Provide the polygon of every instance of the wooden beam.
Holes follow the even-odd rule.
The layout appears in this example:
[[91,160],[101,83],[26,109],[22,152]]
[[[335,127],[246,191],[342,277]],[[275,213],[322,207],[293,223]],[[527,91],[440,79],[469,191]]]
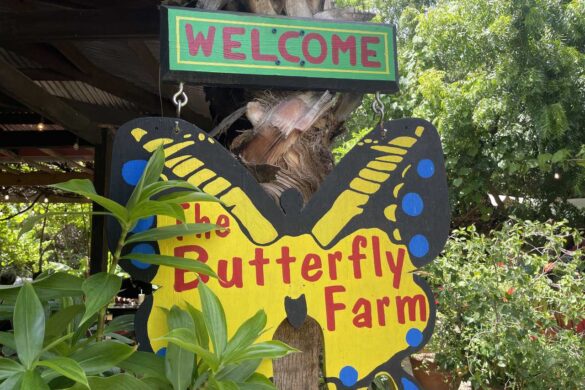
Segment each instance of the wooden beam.
[[9,162],[16,163],[14,162],[22,163],[26,164],[30,166],[38,169],[43,172],[52,173],[56,172],[49,167],[39,162],[28,160],[26,160],[16,153],[10,150],[6,149],[0,149],[0,154],[7,156],[12,160],[4,160],[3,162]]
[[[44,201],[44,197],[48,199],[48,203],[90,203],[90,201],[85,198],[78,197],[72,196],[63,196],[52,194],[47,194],[40,199],[40,203]],[[5,199],[4,196],[0,196],[0,203],[28,203],[30,204],[34,197],[26,197],[21,195],[15,194],[10,194],[9,199]]]
[[60,124],[78,136],[93,144],[98,144],[101,140],[98,134],[98,127],[90,120],[58,98],[50,94],[21,72],[4,60],[0,58],[0,89],[7,94],[36,112],[56,123]]
[[39,148],[42,152],[56,159],[56,161],[63,161],[67,163],[71,168],[76,169],[89,174],[93,174],[92,170],[83,165],[79,162],[67,157],[60,154],[54,150],[46,148]]
[[44,186],[67,181],[73,179],[92,179],[93,175],[81,172],[59,173],[30,172],[30,173],[13,174],[5,173],[0,173],[0,185],[5,186]]
[[[69,147],[73,145],[77,139],[76,136],[66,131],[52,131],[46,130],[41,132],[37,131],[6,131],[0,132],[0,145],[9,149],[14,149],[26,147]],[[85,147],[90,145],[86,140],[79,139],[79,147]],[[35,114],[37,118],[39,116]]]
[[[110,180],[112,150],[113,142],[113,134],[106,130],[102,130],[102,143],[96,148],[95,161],[95,175],[93,180],[97,193],[104,196],[108,196],[108,192]],[[107,264],[108,248],[106,236],[106,217],[99,215],[92,215],[92,227],[90,257],[89,263],[90,275],[107,270]],[[102,207],[94,203],[93,206],[93,211],[104,211]]]
[[126,9],[121,13],[119,9],[69,10],[30,12],[26,12],[10,14],[5,14],[0,21],[0,42],[20,43],[25,42],[51,42],[61,40],[93,40],[116,39],[157,39],[159,34],[159,10],[154,6],[140,8]]

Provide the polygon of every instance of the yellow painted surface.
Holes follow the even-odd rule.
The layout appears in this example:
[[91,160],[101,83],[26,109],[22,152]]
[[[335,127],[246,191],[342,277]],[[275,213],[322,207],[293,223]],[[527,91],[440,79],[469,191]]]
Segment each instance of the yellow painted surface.
[[[230,232],[227,237],[220,237],[213,231],[210,238],[184,237],[182,241],[171,239],[158,242],[163,255],[175,255],[175,249],[182,246],[197,246],[208,255],[207,264],[217,271],[219,261],[227,261],[227,279],[231,279],[234,266],[234,258],[242,258],[242,288],[220,286],[218,280],[210,280],[207,285],[217,294],[224,305],[228,322],[228,335],[232,337],[238,326],[260,309],[264,309],[268,316],[268,330],[260,340],[271,339],[279,324],[285,317],[284,300],[287,296],[295,298],[304,293],[307,300],[308,314],[317,320],[323,329],[326,354],[326,371],[329,376],[338,376],[341,369],[348,365],[353,366],[362,378],[395,354],[409,347],[405,340],[406,334],[410,328],[424,329],[429,317],[430,309],[425,297],[423,309],[426,313],[426,319],[420,319],[421,307],[415,306],[416,318],[410,319],[407,305],[405,312],[405,323],[398,323],[398,307],[395,298],[424,294],[423,290],[413,281],[411,272],[415,270],[405,247],[396,244],[380,229],[362,229],[342,239],[332,249],[324,250],[310,234],[282,237],[269,246],[258,246],[250,241],[230,214],[219,203],[200,203],[201,215],[208,216],[213,223],[221,214],[230,218]],[[176,292],[176,274],[172,268],[160,267],[153,283],[162,287],[154,293],[154,304],[148,323],[148,334],[155,351],[165,346],[163,341],[153,341],[167,332],[166,318],[161,308],[169,308],[176,304],[184,308],[186,302],[200,308],[197,288]],[[360,297],[372,303],[371,327],[357,327],[355,322],[354,306]],[[321,276],[312,282],[303,278],[302,265],[307,254],[317,255],[321,260],[321,266],[309,275],[315,276],[319,271]],[[356,276],[354,262],[349,260],[355,236],[362,236],[367,245],[360,249],[365,258],[360,261],[360,275]],[[325,293],[336,288],[342,288],[346,291],[333,294],[334,303],[345,305],[345,309],[334,311],[335,327],[327,317]],[[398,260],[400,249],[403,254],[403,265],[398,288],[393,287],[394,275],[387,264],[386,251]],[[282,256],[282,247],[288,247],[295,261],[290,264],[290,283],[286,283],[282,265],[275,261]],[[250,264],[258,249],[263,250],[263,257],[269,260],[263,268],[264,285],[259,285],[256,268]],[[373,237],[379,238],[381,258],[381,275],[376,274]],[[386,296],[391,305],[381,310],[382,326],[377,308],[377,300],[384,300]],[[328,255],[340,251],[342,260],[334,262],[335,273],[328,261]],[[165,217],[158,217],[158,226],[175,224],[175,220]],[[262,363],[261,373],[272,376],[271,362]],[[194,222],[193,205],[186,210],[188,222]],[[196,261],[196,252],[188,252],[185,256]],[[185,282],[194,280],[194,274],[186,273]]]

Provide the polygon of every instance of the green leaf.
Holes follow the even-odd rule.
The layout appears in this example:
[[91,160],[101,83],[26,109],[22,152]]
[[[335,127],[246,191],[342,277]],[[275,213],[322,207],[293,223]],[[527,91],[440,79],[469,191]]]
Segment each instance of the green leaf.
[[12,390],[16,389],[20,387],[19,385],[24,375],[24,372],[19,372],[5,379],[4,382],[0,383],[0,390]]
[[135,314],[129,314],[127,315],[123,315],[116,317],[106,325],[104,332],[107,333],[112,333],[120,331],[134,331],[134,324]]
[[16,300],[13,324],[14,330],[14,337],[17,353],[20,360],[27,369],[32,367],[32,365],[37,358],[42,349],[45,329],[45,313],[42,305],[36,294],[34,289],[31,284],[27,282],[22,287]]
[[43,352],[49,351],[56,347],[60,344],[74,336],[74,332],[71,332],[45,345],[45,346],[42,351]]
[[207,265],[196,260],[178,257],[153,254],[130,253],[121,257],[121,259],[131,259],[150,264],[175,268],[184,269],[188,271],[192,271],[196,273],[206,275],[217,278],[217,274]]
[[125,244],[129,244],[137,242],[157,241],[180,236],[185,236],[203,233],[219,229],[222,229],[216,225],[212,224],[190,223],[192,224],[179,224],[150,229],[133,235],[125,241]]
[[0,332],[0,345],[4,345],[14,350],[16,350],[16,344],[14,338],[14,334],[12,333],[4,332]]
[[25,367],[24,367],[16,361],[5,358],[0,357],[0,380],[5,379],[19,372],[25,372]]
[[[90,389],[93,390],[144,390],[153,390],[147,384],[136,378],[127,374],[118,374],[107,377],[101,377],[93,376],[87,377]],[[68,389],[69,390],[83,390],[87,389],[82,385],[78,384]]]
[[115,216],[111,213],[107,212],[99,212],[50,212],[42,214],[38,214],[32,215],[28,217],[21,223],[19,232],[18,237],[20,239],[22,235],[30,231],[37,224],[44,219],[49,217],[58,216],[86,215],[100,215]]
[[209,336],[203,315],[203,313],[197,309],[187,302],[187,309],[193,320],[195,328],[195,331],[199,345],[208,350],[209,348]]
[[132,373],[137,376],[146,377],[151,377],[160,379],[166,381],[164,362],[164,358],[152,353],[137,351],[128,358],[117,365],[124,370]]
[[223,366],[222,369],[214,376],[219,380],[230,380],[236,382],[243,382],[249,379],[255,372],[258,368],[262,360],[258,359],[256,360],[249,360],[235,364],[231,364]]
[[185,181],[179,180],[170,180],[166,181],[162,181],[150,184],[144,188],[140,201],[149,199],[153,196],[167,190],[178,189],[185,189],[193,191],[200,192],[201,190],[197,187]]
[[45,383],[39,373],[34,370],[29,370],[24,373],[21,380],[20,389],[23,390],[49,390],[49,386]]
[[[82,295],[81,285],[83,280],[81,278],[62,272],[56,272],[37,279],[31,283],[39,299],[46,301],[67,296],[77,296]],[[6,302],[14,302],[22,287],[22,286],[0,286],[0,299]]]
[[69,358],[63,357],[57,357],[51,359],[39,361],[35,364],[38,366],[43,366],[48,368],[76,382],[84,385],[89,389],[89,385],[85,374],[82,368],[76,361]]
[[[195,358],[194,353],[170,342],[167,347],[165,358],[165,367],[166,377],[173,386],[174,389],[183,389],[191,383],[193,372],[195,365]],[[194,326],[193,321],[189,314],[174,305],[168,313],[167,318],[168,327],[170,331],[181,328],[192,329]]]
[[241,325],[227,345],[223,354],[224,359],[227,361],[234,355],[236,355],[252,344],[260,336],[266,325],[267,320],[265,312],[260,309],[257,313]]
[[81,321],[82,324],[90,318],[102,308],[108,305],[120,290],[122,282],[121,277],[103,272],[91,276],[83,282],[82,289],[86,298],[86,309]]
[[131,210],[129,218],[132,224],[140,219],[156,215],[172,217],[182,222],[185,222],[185,214],[183,208],[179,204],[175,204],[160,202],[153,200],[149,200],[145,201],[142,201]]
[[164,168],[164,163],[165,157],[163,148],[161,144],[153,153],[149,159],[142,174],[129,199],[126,206],[129,210],[133,209],[142,199],[146,199],[143,194],[145,188],[154,183],[160,180],[160,177]]
[[202,192],[186,191],[178,191],[173,193],[161,196],[156,201],[177,203],[179,204],[191,202],[219,202],[219,199],[211,195]]
[[219,365],[219,360],[214,354],[198,345],[196,335],[191,329],[183,328],[172,329],[168,334],[155,340],[163,340],[175,344],[181,348],[196,354],[215,371]]
[[299,351],[277,340],[268,341],[252,345],[237,354],[232,354],[232,356],[229,360],[225,358],[225,364],[239,362],[252,359],[272,359],[282,357],[294,352],[299,352]]
[[245,383],[239,383],[239,388],[246,390],[277,390],[276,386],[264,375],[258,373],[254,373]]
[[114,201],[97,194],[93,184],[89,179],[73,179],[64,183],[60,183],[49,186],[60,190],[77,194],[87,198],[98,204],[113,214],[115,218],[119,220],[122,224],[127,223],[128,217],[128,213],[125,207]]
[[91,375],[98,374],[110,369],[126,359],[135,352],[135,348],[129,346],[115,341],[107,340],[101,342],[92,344],[76,352],[69,357],[76,361],[77,361],[87,375]]
[[239,390],[239,389],[238,385],[235,382],[231,381],[215,381],[215,385],[217,386],[218,390]]
[[225,314],[222,306],[216,295],[203,283],[199,283],[198,286],[203,314],[207,329],[209,333],[214,350],[217,356],[221,357],[226,346],[227,338],[227,328]]
[[73,321],[76,316],[82,313],[85,309],[85,305],[72,305],[62,309],[56,313],[51,316],[46,322],[45,331],[45,335],[46,339],[50,339],[61,335],[65,331],[67,330],[67,326]]

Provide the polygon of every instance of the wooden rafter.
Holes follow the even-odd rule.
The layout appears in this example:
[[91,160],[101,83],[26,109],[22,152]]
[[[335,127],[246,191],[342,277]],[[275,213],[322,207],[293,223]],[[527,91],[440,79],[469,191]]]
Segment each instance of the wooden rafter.
[[70,131],[93,144],[97,144],[101,141],[97,126],[89,119],[58,98],[51,95],[41,87],[17,69],[4,60],[0,58],[0,89],[8,95],[22,103],[31,109],[54,122],[62,125]]
[[81,39],[94,40],[129,38],[148,39],[157,39],[159,34],[159,10],[153,5],[148,7],[128,9],[127,12],[120,12],[120,9],[111,8],[88,10],[70,10],[27,12],[8,14],[0,20],[0,42],[20,43],[25,42],[48,42],[60,40],[77,40]]
[[72,168],[86,173],[93,174],[93,170],[90,169],[83,165],[79,162],[67,157],[60,154],[56,151],[51,149],[45,148],[39,148],[42,152],[54,158],[58,161],[64,161]]
[[[25,147],[47,147],[51,148],[56,147],[68,147],[73,145],[77,139],[76,136],[66,131],[50,130],[46,130],[41,132],[37,131],[8,131],[0,133],[0,144],[5,148],[9,149],[13,148],[15,149]],[[78,143],[80,147],[85,147],[91,144],[81,139],[79,139]]]
[[53,173],[56,171],[46,165],[36,161],[26,160],[24,159],[16,153],[10,150],[6,149],[0,149],[0,154],[7,156],[13,160],[7,162],[14,162],[23,163],[35,168],[43,172],[49,173]]
[[31,172],[29,173],[12,174],[6,173],[0,173],[0,185],[5,186],[44,186],[64,182],[73,179],[92,179],[93,175],[83,172],[72,172],[68,173],[56,172],[51,173],[37,172]]

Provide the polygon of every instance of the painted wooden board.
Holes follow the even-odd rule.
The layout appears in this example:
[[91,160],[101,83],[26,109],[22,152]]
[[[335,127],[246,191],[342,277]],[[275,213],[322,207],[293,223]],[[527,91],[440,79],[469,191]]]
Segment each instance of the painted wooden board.
[[[386,132],[378,128],[369,133],[335,168],[304,208],[297,191],[284,192],[280,207],[272,200],[244,167],[226,150],[194,125],[181,120],[181,133],[174,133],[174,118],[141,118],[127,123],[118,130],[115,138],[110,192],[117,201],[124,202],[129,196],[151,152],[164,143],[166,159],[164,178],[185,180],[218,197],[223,203],[184,204],[188,222],[212,222],[230,229],[201,235],[136,244],[130,252],[168,254],[205,262],[218,272],[223,281],[201,277],[220,298],[226,309],[229,336],[245,320],[261,308],[267,312],[269,330],[262,338],[270,339],[282,321],[287,319],[294,326],[302,326],[307,315],[316,320],[323,329],[325,352],[325,375],[331,389],[365,389],[376,375],[387,372],[400,389],[416,389],[415,381],[399,367],[402,359],[420,349],[430,338],[436,316],[433,295],[426,283],[413,272],[434,259],[443,248],[448,235],[450,214],[443,156],[438,134],[430,123],[416,119],[403,119],[385,123]],[[196,274],[170,268],[151,266],[135,261],[127,261],[121,264],[132,276],[160,286],[139,310],[136,329],[141,348],[164,354],[166,344],[154,340],[167,332],[163,308],[189,303],[199,306]],[[136,230],[178,223],[170,218],[158,217],[141,221]],[[271,362],[260,366],[265,374],[272,376]],[[110,227],[110,240],[115,243],[116,231]]]
[[398,78],[395,31],[394,27],[384,24],[330,21],[314,19],[296,19],[277,16],[264,16],[247,13],[213,12],[191,8],[163,7],[161,9],[161,64],[163,80],[186,81],[209,85],[242,85],[260,87],[276,87],[294,89],[325,89],[341,91],[384,92],[394,92],[398,90]]

